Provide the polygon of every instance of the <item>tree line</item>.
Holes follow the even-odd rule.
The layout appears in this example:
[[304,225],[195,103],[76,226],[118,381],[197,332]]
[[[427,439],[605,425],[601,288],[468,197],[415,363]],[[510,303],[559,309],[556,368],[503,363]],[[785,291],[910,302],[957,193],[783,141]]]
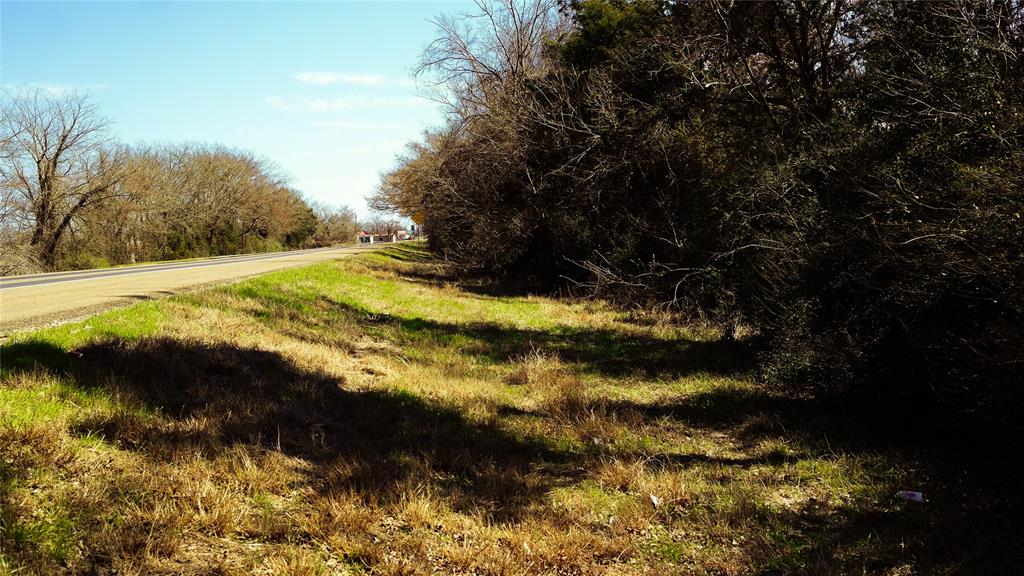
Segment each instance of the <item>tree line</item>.
[[993,0],[914,3],[856,0],[754,2],[638,0],[478,2],[476,12],[438,19],[438,36],[425,51],[417,72],[449,110],[446,125],[412,144],[381,183],[373,205],[406,214],[421,213],[432,248],[463,275],[499,278],[530,290],[578,290],[631,305],[658,305],[716,324],[728,338],[750,330],[761,336],[763,381],[796,394],[860,399],[873,410],[989,418],[1018,426],[1024,407],[1024,254],[1024,9],[1021,1]]
[[320,246],[353,241],[358,229],[356,213],[347,207],[336,208],[306,200],[273,163],[254,154],[217,145],[181,144],[127,146],[110,137],[109,124],[84,94],[53,95],[40,90],[5,93],[0,128],[0,275],[123,264],[137,262]]

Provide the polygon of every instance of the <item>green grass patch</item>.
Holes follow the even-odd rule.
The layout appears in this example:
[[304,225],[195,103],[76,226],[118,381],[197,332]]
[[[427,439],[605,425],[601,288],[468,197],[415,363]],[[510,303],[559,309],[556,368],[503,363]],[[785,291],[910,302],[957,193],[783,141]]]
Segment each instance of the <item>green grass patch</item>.
[[70,359],[69,352],[90,342],[114,339],[132,340],[157,333],[164,318],[163,305],[159,302],[146,302],[102,313],[82,321],[69,323],[26,333],[16,333],[0,346],[0,377],[10,377],[13,372],[42,368],[58,369],[67,367]]

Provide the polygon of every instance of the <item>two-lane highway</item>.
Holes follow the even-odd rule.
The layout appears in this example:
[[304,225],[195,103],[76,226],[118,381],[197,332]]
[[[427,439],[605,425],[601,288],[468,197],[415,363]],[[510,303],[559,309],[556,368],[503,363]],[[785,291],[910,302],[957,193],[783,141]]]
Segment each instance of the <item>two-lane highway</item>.
[[387,246],[387,244],[374,244],[263,254],[253,254],[184,261],[178,261],[125,267],[4,277],[0,279],[0,333],[40,326],[52,322],[72,319],[130,302],[161,296],[216,283],[226,282],[285,268],[331,260]]

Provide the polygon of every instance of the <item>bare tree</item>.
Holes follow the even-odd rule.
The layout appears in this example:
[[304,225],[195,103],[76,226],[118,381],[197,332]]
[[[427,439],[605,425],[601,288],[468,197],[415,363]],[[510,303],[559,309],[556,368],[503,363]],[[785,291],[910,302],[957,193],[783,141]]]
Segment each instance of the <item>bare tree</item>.
[[356,213],[347,206],[335,207],[318,202],[312,204],[312,208],[317,217],[317,227],[314,237],[314,243],[322,247],[340,243],[351,243],[358,233],[359,227]]
[[391,236],[395,235],[404,228],[400,220],[385,218],[381,216],[376,216],[362,225],[363,230],[375,236]]
[[435,22],[439,30],[437,38],[427,47],[416,70],[417,77],[426,79],[435,99],[446,104],[456,113],[465,117],[478,114],[488,109],[488,100],[496,95],[508,96],[514,85],[542,67],[545,41],[553,39],[569,28],[569,23],[559,11],[557,0],[508,0],[500,1],[476,0],[478,12],[456,16],[442,15]]
[[101,117],[86,95],[78,94],[55,96],[38,90],[14,94],[5,99],[0,110],[0,183],[5,206],[5,218],[12,217],[15,222],[5,222],[4,227],[12,226],[31,231],[29,243],[45,268],[54,268],[61,241],[83,209],[110,200],[120,192],[116,185],[124,173],[124,154],[106,135],[107,121]]

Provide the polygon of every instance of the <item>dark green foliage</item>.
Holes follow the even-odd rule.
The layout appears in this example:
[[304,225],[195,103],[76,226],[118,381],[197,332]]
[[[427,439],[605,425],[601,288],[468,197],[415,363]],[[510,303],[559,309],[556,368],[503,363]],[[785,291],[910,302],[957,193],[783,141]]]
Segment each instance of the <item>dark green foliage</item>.
[[480,80],[486,100],[466,102],[444,131],[431,135],[386,180],[380,198],[398,209],[424,213],[433,247],[464,273],[499,276],[541,291],[573,285],[630,304],[659,304],[714,320],[728,331],[741,324],[753,326],[772,344],[764,365],[767,380],[805,394],[854,394],[872,408],[1015,421],[1023,412],[1019,386],[1024,377],[1024,254],[1024,149],[1024,9],[1020,2],[887,3],[883,2],[636,2],[602,0],[571,3],[575,26],[568,32],[553,31],[533,72]]

